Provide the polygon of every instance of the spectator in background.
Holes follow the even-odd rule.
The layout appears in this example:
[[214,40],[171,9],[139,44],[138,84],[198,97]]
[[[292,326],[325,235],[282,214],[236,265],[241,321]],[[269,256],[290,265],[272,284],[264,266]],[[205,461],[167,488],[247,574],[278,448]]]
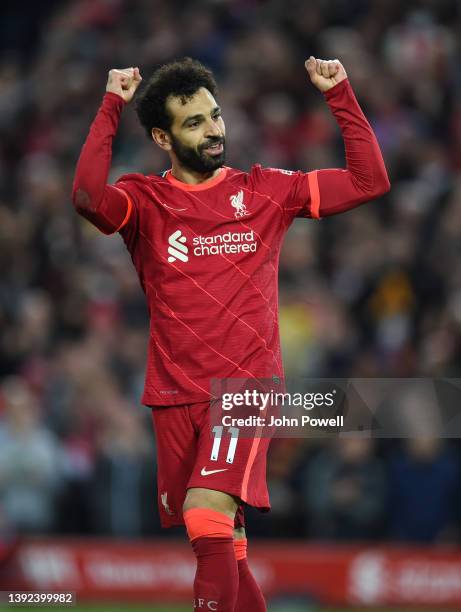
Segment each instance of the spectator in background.
[[156,511],[155,499],[153,453],[151,441],[140,413],[132,409],[125,403],[112,406],[98,441],[97,450],[90,494],[93,526],[96,533],[125,537],[139,537],[153,532],[155,526],[159,521]]
[[304,499],[310,520],[310,535],[315,539],[359,540],[367,540],[375,538],[382,533],[387,491],[385,470],[381,460],[376,457],[373,439],[365,438],[338,438],[326,446],[308,465],[304,479]]
[[455,525],[456,515],[459,508],[460,482],[459,455],[443,440],[430,437],[406,440],[401,448],[395,452],[390,462],[390,486],[389,525],[391,538],[398,541],[425,543],[434,542],[454,542],[456,537]]
[[50,531],[55,525],[55,502],[61,482],[60,462],[60,448],[53,434],[42,426],[39,404],[20,378],[7,378],[2,385],[2,397],[4,404],[4,414],[0,426],[0,502],[8,522],[18,531],[29,533]]

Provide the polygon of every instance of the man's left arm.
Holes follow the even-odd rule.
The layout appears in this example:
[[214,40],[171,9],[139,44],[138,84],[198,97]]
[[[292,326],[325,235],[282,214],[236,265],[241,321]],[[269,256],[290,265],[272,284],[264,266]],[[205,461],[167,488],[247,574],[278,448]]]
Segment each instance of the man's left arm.
[[306,61],[305,66],[311,81],[324,95],[329,106],[341,129],[345,146],[346,162],[346,169],[329,169],[313,171],[308,174],[310,193],[310,217],[320,218],[346,211],[389,192],[390,184],[378,142],[355,97],[343,66],[338,60],[324,61],[311,57]]

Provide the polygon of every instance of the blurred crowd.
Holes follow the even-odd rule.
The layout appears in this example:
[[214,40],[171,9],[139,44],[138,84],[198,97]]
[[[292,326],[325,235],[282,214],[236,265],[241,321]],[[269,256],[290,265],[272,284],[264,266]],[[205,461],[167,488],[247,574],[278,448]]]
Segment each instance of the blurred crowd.
[[[102,97],[109,68],[138,65],[145,78],[162,62],[188,55],[201,60],[215,71],[228,137],[228,165],[248,170],[252,163],[299,170],[344,166],[342,139],[321,95],[310,85],[302,63],[309,55],[342,60],[359,100],[380,141],[392,185],[389,195],[348,213],[319,222],[298,220],[291,227],[280,262],[280,320],[286,372],[291,376],[328,377],[461,377],[461,83],[460,56],[461,6],[457,0],[259,0],[77,0],[65,2],[45,1],[28,8],[5,3],[0,31],[0,534],[43,533],[110,534],[122,537],[160,533],[155,497],[155,446],[148,409],[140,405],[148,336],[147,308],[132,264],[119,236],[106,237],[76,215],[69,200],[77,156]],[[382,540],[453,543],[459,541],[461,447],[455,442],[428,437],[398,441],[348,440],[323,442],[278,440],[273,443],[267,471],[274,510],[268,517],[249,512],[249,529],[252,534],[347,540]],[[130,170],[152,174],[167,168],[167,159],[145,137],[132,108],[128,107],[115,143],[111,180]]]

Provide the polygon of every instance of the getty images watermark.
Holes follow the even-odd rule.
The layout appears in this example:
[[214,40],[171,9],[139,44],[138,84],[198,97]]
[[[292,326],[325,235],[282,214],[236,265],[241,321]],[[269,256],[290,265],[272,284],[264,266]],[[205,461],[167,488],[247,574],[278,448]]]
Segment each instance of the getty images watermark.
[[[329,392],[301,393],[264,392],[246,389],[242,392],[231,392],[223,393],[221,400],[222,412],[229,411],[228,415],[223,415],[221,421],[224,426],[292,427],[304,426],[315,427],[340,427],[344,425],[344,418],[341,414],[333,417],[320,416],[314,418],[306,412],[316,408],[330,408],[334,406],[336,388]],[[246,416],[234,416],[230,414],[236,407],[260,410],[258,415],[251,414]],[[300,407],[307,413],[296,416],[286,414],[279,410],[280,406],[295,409]]]
[[215,435],[217,431],[238,430],[238,437],[317,437],[350,436],[391,438],[436,437],[461,437],[461,379],[290,379],[282,380],[275,376],[271,379],[213,379],[211,383],[212,399],[210,413],[211,425]]

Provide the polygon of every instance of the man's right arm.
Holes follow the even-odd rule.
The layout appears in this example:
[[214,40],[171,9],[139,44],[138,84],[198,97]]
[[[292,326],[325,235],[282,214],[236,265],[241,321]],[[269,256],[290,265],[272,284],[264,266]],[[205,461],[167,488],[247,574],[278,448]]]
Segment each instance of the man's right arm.
[[78,162],[73,185],[72,201],[77,212],[86,218],[105,234],[109,234],[119,231],[128,221],[132,207],[132,203],[128,195],[120,189],[107,183],[112,157],[112,142],[117,130],[123,108],[132,98],[141,81],[141,77],[137,68],[130,68],[123,70],[111,70],[106,88],[106,94],[90,129],[89,134],[82,149]]

